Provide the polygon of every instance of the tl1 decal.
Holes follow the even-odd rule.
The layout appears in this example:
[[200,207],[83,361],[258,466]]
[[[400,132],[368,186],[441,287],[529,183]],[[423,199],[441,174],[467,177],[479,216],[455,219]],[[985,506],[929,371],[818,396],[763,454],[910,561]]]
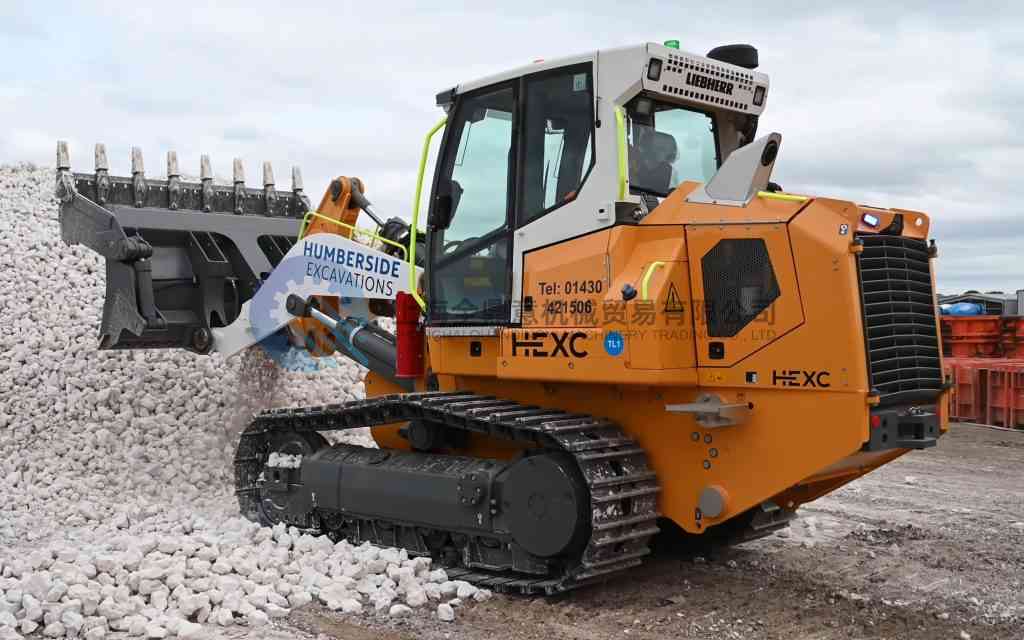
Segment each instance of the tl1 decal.
[[588,351],[577,343],[581,340],[586,340],[587,334],[583,332],[561,331],[532,331],[521,334],[513,333],[512,338],[512,356],[544,358],[551,357],[569,357],[584,358],[588,356]]
[[829,388],[831,385],[829,379],[831,375],[829,371],[812,371],[797,369],[792,369],[788,370],[772,370],[772,383],[775,386],[794,387]]

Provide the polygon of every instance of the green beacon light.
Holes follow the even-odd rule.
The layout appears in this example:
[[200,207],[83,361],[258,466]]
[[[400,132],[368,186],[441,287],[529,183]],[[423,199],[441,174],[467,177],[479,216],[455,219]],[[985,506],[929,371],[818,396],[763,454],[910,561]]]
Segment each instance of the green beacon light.
[[669,48],[678,50],[680,47],[680,42],[676,38],[671,40],[667,40],[662,44]]

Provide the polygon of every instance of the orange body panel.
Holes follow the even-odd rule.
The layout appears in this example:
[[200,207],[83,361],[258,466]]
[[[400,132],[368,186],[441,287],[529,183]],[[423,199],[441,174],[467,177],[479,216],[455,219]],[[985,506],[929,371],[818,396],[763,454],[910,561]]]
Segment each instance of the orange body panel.
[[[524,258],[523,297],[533,305],[524,312],[522,327],[493,327],[487,336],[429,338],[430,364],[442,390],[470,390],[540,406],[593,414],[614,420],[643,446],[662,486],[658,510],[690,533],[699,533],[771,499],[788,510],[814,499],[907,452],[903,448],[866,454],[860,450],[870,436],[869,411],[875,399],[869,390],[856,256],[862,248],[854,239],[865,209],[841,200],[811,199],[801,202],[756,197],[745,209],[685,203],[692,182],[677,189],[638,225],[619,225],[527,253]],[[755,319],[731,336],[709,337],[703,257],[723,239],[758,239],[766,246],[780,294]],[[669,413],[665,405],[692,403],[709,392],[725,403],[749,407],[746,422],[718,428],[701,427],[692,413]],[[907,236],[926,238],[928,222],[923,213],[870,210],[886,226],[902,212]],[[727,497],[725,511],[717,518],[701,517],[697,505],[702,489],[719,486]],[[493,455],[501,443],[479,440],[469,447],[475,455]],[[941,429],[946,430],[948,412],[940,410]],[[471,354],[473,341],[482,345],[478,355]]]
[[722,225],[758,223],[787,222],[807,203],[803,202],[756,197],[745,207],[740,208],[709,204],[686,203],[686,199],[692,191],[701,184],[687,181],[682,183],[653,211],[643,219],[641,225],[686,224],[703,224]]

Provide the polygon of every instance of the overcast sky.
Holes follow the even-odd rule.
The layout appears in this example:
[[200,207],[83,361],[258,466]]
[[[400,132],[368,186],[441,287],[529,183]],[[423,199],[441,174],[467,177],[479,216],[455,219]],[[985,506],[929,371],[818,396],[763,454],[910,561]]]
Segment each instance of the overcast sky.
[[149,175],[163,174],[166,150],[176,149],[183,172],[197,174],[200,153],[211,153],[216,173],[229,176],[233,156],[245,158],[250,186],[258,183],[260,162],[273,160],[279,183],[285,183],[292,163],[301,165],[314,204],[333,175],[359,175],[380,212],[408,216],[421,137],[442,113],[433,104],[436,92],[455,84],[532,61],[601,48],[676,38],[685,50],[702,53],[721,43],[748,42],[760,48],[761,70],[771,75],[773,89],[759,132],[781,131],[784,140],[774,179],[790,191],[833,196],[880,206],[896,206],[929,212],[940,248],[939,285],[943,292],[1024,288],[1024,213],[1018,193],[1024,171],[1024,2],[837,2],[832,10],[823,3],[543,2],[523,0],[493,8],[479,4],[324,1],[208,2],[129,0],[52,3],[0,0],[0,163],[27,161],[52,166],[57,138],[70,141],[74,169],[92,171],[92,143],[106,142],[114,173],[128,171],[130,145],[143,147]]

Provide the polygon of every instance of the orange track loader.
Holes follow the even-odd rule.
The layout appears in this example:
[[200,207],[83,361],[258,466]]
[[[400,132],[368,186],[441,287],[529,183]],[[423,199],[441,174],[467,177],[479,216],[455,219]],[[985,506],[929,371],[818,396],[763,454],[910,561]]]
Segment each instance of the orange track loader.
[[[100,147],[95,173],[71,174],[65,146],[59,146],[57,186],[65,241],[86,244],[106,257],[108,288],[100,348],[179,348],[228,354],[258,343],[271,354],[299,350],[352,357],[368,368],[365,401],[264,412],[242,433],[234,466],[242,513],[264,524],[282,522],[339,538],[399,546],[445,563],[450,574],[504,591],[554,593],[606,578],[640,563],[665,519],[690,534],[747,540],[783,528],[798,507],[912,450],[933,446],[947,426],[932,267],[936,253],[926,214],[784,192],[770,180],[782,136],[755,134],[770,91],[768,77],[757,71],[757,51],[748,45],[719,46],[704,57],[653,43],[541,62],[447,89],[436,96],[445,116],[424,142],[423,163],[433,134],[442,131],[423,232],[419,220],[422,165],[412,220],[378,218],[357,179],[337,178],[314,211],[297,181],[290,192],[277,192],[269,166],[260,189],[247,189],[239,162],[233,185],[215,185],[205,164],[199,184],[183,182],[173,161],[166,180],[146,179],[138,153],[130,179],[110,176]],[[322,432],[371,426],[379,448],[327,444]],[[362,211],[378,224],[373,231],[354,226]]]

